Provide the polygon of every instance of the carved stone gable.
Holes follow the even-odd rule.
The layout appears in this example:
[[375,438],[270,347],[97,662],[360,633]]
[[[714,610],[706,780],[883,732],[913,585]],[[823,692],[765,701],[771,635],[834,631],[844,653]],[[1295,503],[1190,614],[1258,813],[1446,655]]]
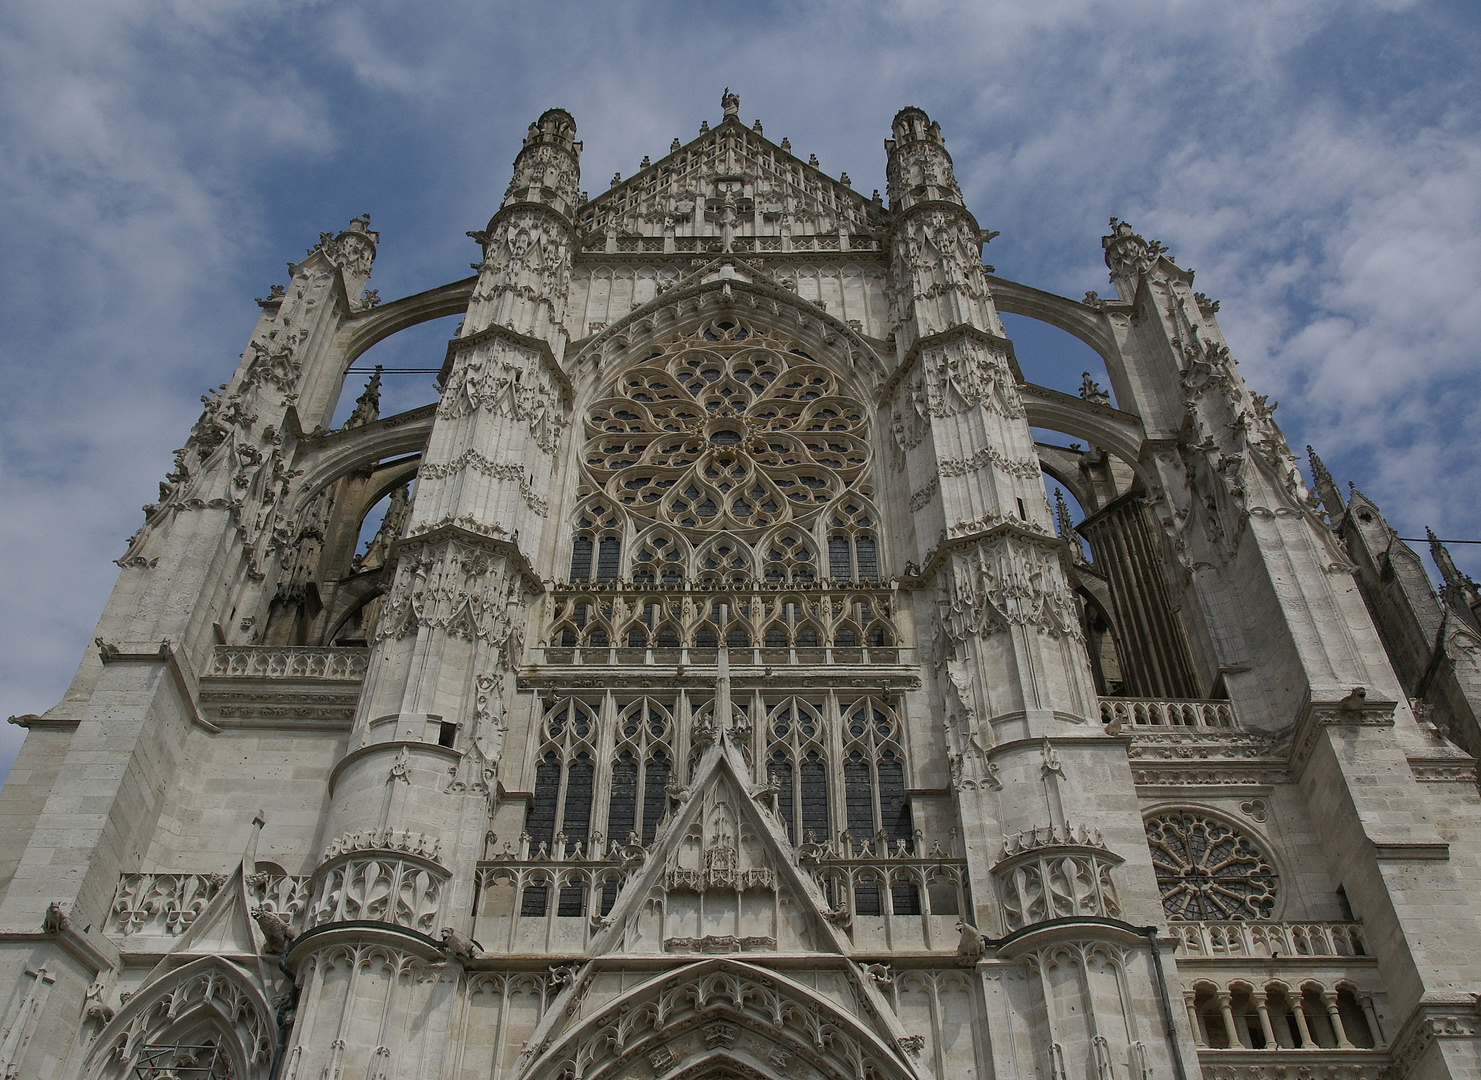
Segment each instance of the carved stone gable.
[[587,250],[608,250],[607,235],[615,237],[614,251],[663,250],[642,244],[642,238],[701,237],[725,242],[716,250],[784,250],[755,243],[756,239],[789,236],[867,236],[882,224],[883,208],[762,136],[734,122],[725,122],[588,202],[578,215]]
[[730,955],[750,953],[842,951],[834,929],[827,923],[822,895],[810,875],[801,872],[772,801],[772,791],[748,779],[749,767],[726,731],[712,743],[695,768],[690,786],[669,792],[677,804],[662,827],[643,871],[628,881],[606,921],[604,936],[593,943],[595,952]]

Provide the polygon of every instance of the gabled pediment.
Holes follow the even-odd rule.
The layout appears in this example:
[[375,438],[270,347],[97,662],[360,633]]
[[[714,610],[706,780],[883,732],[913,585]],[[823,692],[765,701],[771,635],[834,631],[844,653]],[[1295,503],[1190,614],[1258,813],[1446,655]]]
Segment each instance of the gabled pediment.
[[846,953],[849,947],[815,882],[798,865],[784,828],[769,806],[770,790],[750,778],[750,767],[724,725],[719,724],[688,785],[677,796],[678,805],[667,820],[641,870],[627,881],[591,945],[592,954],[714,955],[719,954]]
[[[854,191],[843,179],[834,179],[730,116],[724,122],[616,184],[578,209],[578,222],[586,238],[584,248],[601,251],[609,234],[618,238],[711,237],[718,240],[730,233],[737,239],[791,236],[869,236],[882,226],[886,213],[882,203]],[[618,244],[616,250],[649,250]]]

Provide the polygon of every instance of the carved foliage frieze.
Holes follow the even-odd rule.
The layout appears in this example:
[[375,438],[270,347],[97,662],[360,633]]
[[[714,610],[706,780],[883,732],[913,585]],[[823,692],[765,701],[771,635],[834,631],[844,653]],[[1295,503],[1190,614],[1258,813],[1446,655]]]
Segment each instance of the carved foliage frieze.
[[520,572],[508,564],[507,557],[480,544],[454,537],[412,542],[400,552],[394,582],[383,606],[375,640],[405,637],[421,627],[441,629],[461,638],[492,643],[512,665],[523,650],[523,631],[521,615],[522,588]]
[[941,623],[948,642],[954,645],[970,638],[992,634],[1015,626],[1030,627],[1050,636],[1080,638],[1081,630],[1075,603],[1066,581],[1056,546],[1013,534],[1002,534],[951,551],[939,599]]
[[438,407],[439,419],[456,419],[479,411],[527,423],[532,440],[547,454],[556,452],[565,422],[560,384],[548,368],[546,359],[535,348],[518,348],[496,335],[463,348],[454,363]]

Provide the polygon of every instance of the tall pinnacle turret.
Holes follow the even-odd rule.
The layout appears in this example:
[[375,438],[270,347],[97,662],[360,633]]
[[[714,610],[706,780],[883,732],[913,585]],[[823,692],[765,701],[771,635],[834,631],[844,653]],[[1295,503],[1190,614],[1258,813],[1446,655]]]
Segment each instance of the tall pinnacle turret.
[[907,106],[897,114],[892,124],[893,138],[884,141],[887,152],[887,190],[891,208],[897,212],[925,202],[947,202],[963,204],[962,195],[954,177],[952,160],[945,147],[939,123],[933,122],[922,109]]

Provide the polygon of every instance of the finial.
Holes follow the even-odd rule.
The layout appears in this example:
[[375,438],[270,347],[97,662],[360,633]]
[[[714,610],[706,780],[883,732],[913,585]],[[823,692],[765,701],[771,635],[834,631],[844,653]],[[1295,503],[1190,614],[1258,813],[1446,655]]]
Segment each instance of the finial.
[[758,118],[754,121],[752,130],[758,134],[762,134],[763,132],[762,121]]
[[739,106],[740,100],[738,95],[731,92],[727,85],[722,94],[721,103],[724,117],[728,119],[738,117]]
[[784,136],[779,145],[781,150],[790,153],[791,151],[791,145],[788,137]]
[[364,390],[357,400],[354,410],[343,426],[347,429],[363,426],[378,419],[382,366],[376,365],[372,374],[368,380]]
[[672,153],[676,152],[680,149],[681,145],[679,138],[675,137],[670,144],[669,152]]
[[816,154],[810,154],[808,161],[809,166],[816,168],[820,165]]
[[1345,510],[1340,494],[1330,473],[1312,446],[1308,444],[1306,448],[1312,472],[1314,489],[1326,510],[1333,523]]

